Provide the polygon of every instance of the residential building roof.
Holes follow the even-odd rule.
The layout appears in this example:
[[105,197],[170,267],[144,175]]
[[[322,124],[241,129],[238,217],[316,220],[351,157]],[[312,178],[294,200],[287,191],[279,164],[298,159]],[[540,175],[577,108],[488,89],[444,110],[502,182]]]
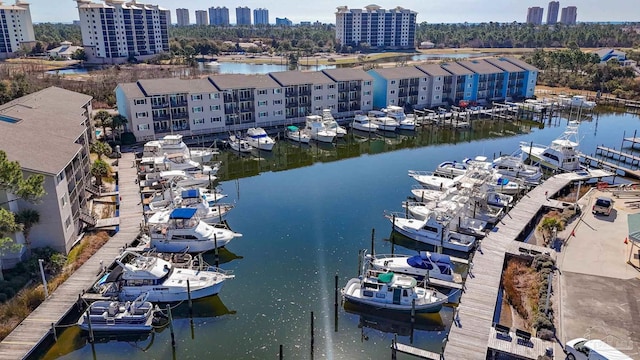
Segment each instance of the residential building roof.
[[117,85],[123,92],[127,98],[132,99],[137,98],[141,98],[145,97],[145,95],[137,82],[133,83],[120,83]]
[[523,69],[530,71],[540,71],[536,67],[525,62],[519,59],[512,57],[506,57],[502,58],[510,62]]
[[268,75],[262,75],[226,74],[222,74],[220,75],[213,75],[209,77],[211,81],[219,91],[237,89],[244,89],[248,88],[263,89],[280,88],[281,86],[273,79]]
[[6,152],[9,160],[18,161],[23,169],[39,173],[55,175],[62,171],[81,149],[81,145],[74,143],[87,128],[82,124],[87,120],[84,107],[93,97],[56,87],[50,87],[45,89],[17,99],[0,106],[0,149]]
[[283,72],[278,72],[270,73],[270,76],[282,86],[288,86],[304,84],[330,84],[335,82],[322,72],[316,71],[312,72],[294,71],[285,71]]
[[373,80],[373,77],[361,69],[345,68],[337,68],[333,69],[326,69],[321,71],[335,81],[343,81],[366,80]]
[[472,75],[475,73],[474,72],[460,65],[459,63],[455,62],[448,62],[450,63],[446,63],[440,64],[441,67],[452,74],[457,76],[460,75]]
[[611,48],[604,48],[606,49],[601,49],[594,52],[596,54],[604,61],[609,59],[614,56],[617,57],[619,56],[626,57],[626,53],[622,51],[613,49]]
[[150,79],[138,80],[136,83],[143,95],[143,96],[147,96],[182,93],[204,93],[215,92],[215,88],[208,79],[193,79],[165,78],[160,79]]
[[439,65],[437,64],[424,64],[422,65],[417,65],[416,68],[427,74],[431,76],[451,76],[452,74]]
[[496,67],[488,62],[484,60],[464,60],[457,63],[467,68],[480,75],[487,74],[495,74],[504,72],[501,69]]
[[414,66],[405,66],[401,67],[381,68],[370,70],[375,72],[383,78],[390,80],[391,79],[396,79],[419,78],[424,77],[425,74]]
[[495,66],[507,72],[522,72],[525,70],[524,69],[510,62],[504,58],[489,58],[484,60]]

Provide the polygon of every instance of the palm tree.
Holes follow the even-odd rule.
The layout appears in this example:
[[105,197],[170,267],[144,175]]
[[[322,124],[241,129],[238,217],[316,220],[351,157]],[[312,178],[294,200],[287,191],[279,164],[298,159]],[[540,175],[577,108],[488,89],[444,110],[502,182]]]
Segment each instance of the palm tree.
[[102,127],[103,133],[104,135],[105,133],[105,126],[109,126],[110,122],[109,120],[111,116],[108,111],[103,110],[99,110],[94,116],[94,121],[96,125]]
[[15,218],[17,223],[22,224],[23,229],[22,231],[24,235],[25,239],[25,243],[27,248],[27,254],[30,255],[31,251],[31,243],[29,239],[30,229],[40,221],[40,215],[38,211],[34,209],[27,208],[22,210],[21,210],[15,214]]
[[100,159],[97,159],[92,165],[90,170],[92,177],[93,175],[96,179],[96,183],[98,186],[102,185],[102,177],[107,176],[109,173],[109,165],[104,161]]
[[119,114],[111,118],[111,126],[113,135],[113,139],[115,142],[115,135],[114,130],[118,130],[126,124],[128,123],[128,119],[124,116]]
[[91,152],[92,152],[98,155],[98,159],[101,160],[103,155],[107,155],[112,153],[112,149],[110,145],[108,143],[101,141],[99,141],[92,144],[91,145]]

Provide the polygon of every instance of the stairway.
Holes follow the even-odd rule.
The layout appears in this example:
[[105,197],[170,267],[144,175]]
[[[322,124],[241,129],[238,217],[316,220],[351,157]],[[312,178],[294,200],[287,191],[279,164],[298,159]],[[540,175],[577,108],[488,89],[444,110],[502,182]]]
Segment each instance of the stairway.
[[79,215],[79,219],[85,223],[93,227],[94,226],[97,224],[97,221],[95,217],[87,211],[85,210],[81,210]]

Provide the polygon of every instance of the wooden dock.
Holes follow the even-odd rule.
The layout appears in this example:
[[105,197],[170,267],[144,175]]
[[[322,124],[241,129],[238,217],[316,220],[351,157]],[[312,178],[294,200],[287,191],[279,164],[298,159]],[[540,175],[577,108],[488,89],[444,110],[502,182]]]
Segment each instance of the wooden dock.
[[640,179],[640,170],[633,170],[624,166],[612,163],[595,157],[584,154],[580,154],[580,161],[584,164],[588,166],[596,167],[612,171],[617,171],[621,172],[626,176],[638,179]]
[[630,153],[623,152],[615,149],[616,148],[611,148],[603,146],[597,146],[595,154],[604,157],[612,158],[612,159],[625,162],[625,163],[630,162],[631,165],[637,167],[640,163],[640,157],[634,155]]
[[92,257],[82,266],[78,269],[20,324],[0,343],[0,360],[13,360],[25,358],[35,349],[37,345],[49,335],[53,324],[57,324],[60,320],[76,303],[81,292],[91,286],[97,279],[101,267],[100,260],[109,263],[120,254],[120,250],[126,243],[130,243],[138,235],[143,218],[138,187],[133,181],[136,177],[136,169],[125,165],[132,164],[134,157],[132,153],[124,153],[120,163],[124,165],[118,169],[120,182],[119,191],[122,198],[120,205],[120,231],[113,237]]
[[[496,225],[496,231],[490,232],[482,242],[481,249],[474,254],[472,270],[465,283],[466,289],[462,296],[455,320],[449,334],[444,354],[444,359],[452,359],[485,360],[491,345],[491,338],[497,298],[506,253],[516,252],[519,246],[528,248],[533,246],[516,241],[541,208],[548,203],[545,194],[552,196],[577,178],[571,174],[560,174],[549,179],[529,192],[527,196],[523,197],[502,221]],[[540,251],[546,248],[536,249]]]
[[408,345],[400,343],[399,344],[395,338],[391,343],[392,355],[392,359],[395,359],[395,353],[398,352],[411,355],[422,359],[435,360],[441,360],[441,354],[436,353],[425,350]]
[[499,353],[516,355],[518,359],[537,360],[540,355],[544,355],[547,348],[553,348],[555,343],[532,337],[528,340],[518,337],[514,331],[509,331],[509,334],[497,332],[495,327],[490,327],[488,348]]

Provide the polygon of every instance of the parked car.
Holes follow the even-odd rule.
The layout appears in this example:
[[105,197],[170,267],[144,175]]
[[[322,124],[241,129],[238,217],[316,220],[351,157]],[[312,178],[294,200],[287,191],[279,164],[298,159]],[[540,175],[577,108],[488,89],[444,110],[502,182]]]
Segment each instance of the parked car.
[[611,346],[601,340],[596,339],[590,340],[582,338],[577,338],[567,342],[565,346],[565,352],[567,355],[567,359],[572,360],[631,360],[633,359]]
[[603,214],[607,216],[609,216],[613,208],[614,201],[611,198],[607,197],[598,197],[595,203],[592,208],[592,213],[595,214]]

